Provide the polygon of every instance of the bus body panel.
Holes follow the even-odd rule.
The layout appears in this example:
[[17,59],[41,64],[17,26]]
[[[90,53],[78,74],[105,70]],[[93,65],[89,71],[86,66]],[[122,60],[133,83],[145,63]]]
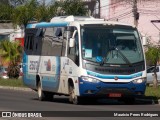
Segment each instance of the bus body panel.
[[24,73],[23,78],[24,84],[25,84],[33,89],[36,89],[36,75],[37,71],[36,68],[38,67],[34,66],[38,64],[30,59],[34,58],[35,61],[38,61],[39,59],[39,57],[37,56],[33,56],[35,57],[28,55],[28,57],[25,53],[23,56],[23,75]]
[[40,77],[40,81],[42,85],[42,89],[46,91],[57,92],[58,90],[59,85],[60,71],[60,57],[40,56],[31,56],[33,55],[26,56],[25,54],[26,58],[25,56],[23,60],[24,64],[23,66],[24,74],[24,83],[34,89],[37,89],[36,76],[38,75]]
[[61,82],[63,84],[60,84],[61,89],[61,93],[68,94],[69,92],[68,93],[69,88],[68,87],[68,81],[70,78],[73,82],[75,86],[76,90],[76,95],[79,95],[78,78],[80,74],[80,67],[77,66],[70,58],[66,57],[61,57],[61,76],[60,74],[61,78],[60,76]]

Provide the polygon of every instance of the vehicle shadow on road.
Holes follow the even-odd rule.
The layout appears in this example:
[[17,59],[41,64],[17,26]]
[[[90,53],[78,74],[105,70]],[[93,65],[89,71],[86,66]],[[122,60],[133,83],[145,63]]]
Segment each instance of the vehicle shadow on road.
[[[91,100],[93,99],[87,100],[86,98],[86,101],[81,103],[80,105],[148,105],[159,104],[158,98],[157,98],[153,96],[144,96],[146,97],[136,98],[135,103],[125,103],[125,102],[114,99],[105,99]],[[58,103],[71,104],[68,99],[67,97],[63,97],[59,98],[53,98],[55,99],[48,101],[50,100],[47,100],[42,102],[51,102]],[[38,99],[36,98],[32,98],[32,100],[34,100],[38,101]]]
[[139,103],[150,104],[160,104],[159,102],[160,102],[159,100],[160,99],[154,96],[143,96],[145,97],[137,98],[137,101],[141,102]]

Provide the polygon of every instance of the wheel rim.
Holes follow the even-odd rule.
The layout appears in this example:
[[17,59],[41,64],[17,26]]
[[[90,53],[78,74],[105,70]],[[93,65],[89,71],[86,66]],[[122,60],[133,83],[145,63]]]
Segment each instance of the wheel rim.
[[38,87],[38,97],[40,98],[42,95],[42,91],[40,85]]
[[72,104],[78,104],[77,97],[75,94],[74,89],[75,88],[71,88],[70,95],[70,101],[74,103]]

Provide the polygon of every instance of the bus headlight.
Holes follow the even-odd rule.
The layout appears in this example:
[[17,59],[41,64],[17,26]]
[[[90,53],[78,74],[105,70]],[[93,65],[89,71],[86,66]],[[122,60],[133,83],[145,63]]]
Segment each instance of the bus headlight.
[[84,81],[95,83],[99,83],[100,81],[94,78],[83,76],[81,77],[83,81]]
[[147,78],[138,78],[140,79],[133,80],[133,83],[139,84],[147,80],[145,79]]

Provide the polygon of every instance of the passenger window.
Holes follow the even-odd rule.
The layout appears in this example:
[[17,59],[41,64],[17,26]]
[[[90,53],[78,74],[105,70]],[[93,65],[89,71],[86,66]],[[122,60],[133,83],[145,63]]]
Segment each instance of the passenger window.
[[24,49],[26,53],[26,54],[30,55],[34,54],[34,48],[35,44],[34,46],[35,42],[35,34],[37,33],[37,29],[27,29],[25,32],[25,40]]
[[62,35],[62,31],[61,28],[46,28],[44,33],[44,37],[42,43],[43,41],[42,47],[42,51],[41,51],[42,53],[41,54],[45,56],[61,56],[62,50],[63,39],[59,37],[63,36]]

